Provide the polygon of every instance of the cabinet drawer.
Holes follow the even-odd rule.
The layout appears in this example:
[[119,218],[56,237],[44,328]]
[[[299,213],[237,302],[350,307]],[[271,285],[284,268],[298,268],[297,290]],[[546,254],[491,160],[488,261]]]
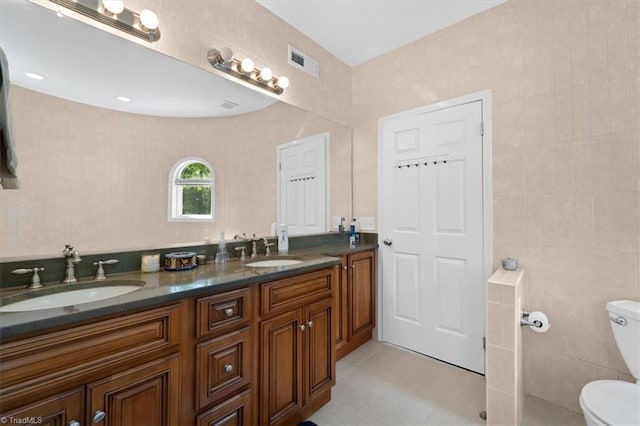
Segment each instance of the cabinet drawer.
[[338,273],[337,268],[333,268],[280,280],[262,284],[261,287],[261,311],[262,315],[266,315],[276,312],[295,309],[311,302],[324,298],[333,296],[333,292],[334,280],[333,275]]
[[250,328],[243,329],[197,345],[196,360],[196,408],[201,409],[211,404],[237,392],[250,383],[252,366],[252,342]]
[[230,291],[206,297],[199,298],[197,301],[197,319],[196,332],[198,338],[205,336],[218,336],[243,327],[248,325],[250,319],[251,307],[251,300],[249,288]]
[[57,380],[60,387],[80,376],[105,369],[140,355],[146,355],[179,344],[181,304],[174,304],[120,317],[88,324],[3,344],[0,347],[0,376],[2,380],[0,399],[13,395],[16,391],[26,387],[33,392],[39,392],[38,385]]
[[249,426],[253,425],[251,417],[251,392],[248,390],[231,398],[219,405],[214,407],[206,412],[197,417],[197,426]]

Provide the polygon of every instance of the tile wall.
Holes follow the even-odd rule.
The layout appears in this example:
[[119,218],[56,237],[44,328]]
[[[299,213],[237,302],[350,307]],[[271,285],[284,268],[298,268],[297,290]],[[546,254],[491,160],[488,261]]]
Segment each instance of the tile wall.
[[521,267],[516,271],[506,271],[499,269],[489,278],[487,290],[486,353],[487,368],[486,372],[487,424],[492,425],[516,425],[521,424],[524,404],[524,381],[523,370],[524,366],[523,339],[523,329],[519,325],[525,290],[525,274]]
[[493,212],[494,264],[507,255],[517,258],[528,273],[527,309],[547,312],[553,325],[547,334],[524,333],[526,392],[577,411],[580,388],[591,380],[602,378],[631,379],[613,340],[604,306],[609,299],[640,299],[639,269],[640,257],[640,1],[545,0],[541,1],[511,1],[354,68],[353,75],[354,180],[354,215],[375,216],[377,211],[377,170],[378,118],[489,88],[493,97]]

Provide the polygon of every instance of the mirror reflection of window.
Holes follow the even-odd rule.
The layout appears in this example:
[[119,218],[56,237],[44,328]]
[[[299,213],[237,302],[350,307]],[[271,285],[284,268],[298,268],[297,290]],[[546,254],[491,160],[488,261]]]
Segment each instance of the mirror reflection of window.
[[205,160],[193,157],[180,160],[172,169],[170,176],[169,221],[214,221],[214,210],[215,191],[213,167]]

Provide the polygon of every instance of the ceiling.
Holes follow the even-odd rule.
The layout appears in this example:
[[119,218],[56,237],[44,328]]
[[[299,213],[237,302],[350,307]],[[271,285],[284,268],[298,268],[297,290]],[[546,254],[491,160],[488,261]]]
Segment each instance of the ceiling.
[[[273,98],[155,51],[68,17],[58,17],[54,11],[28,1],[12,1],[0,0],[0,44],[8,59],[10,80],[13,84],[32,90],[99,107],[146,115],[172,117],[221,117],[241,114],[260,109],[275,102]],[[33,72],[46,76],[45,80],[38,81],[25,76],[25,72]],[[117,100],[118,95],[132,99],[127,103]]]
[[350,66],[355,66],[486,10],[506,2],[506,0],[255,0],[260,4],[310,38]]

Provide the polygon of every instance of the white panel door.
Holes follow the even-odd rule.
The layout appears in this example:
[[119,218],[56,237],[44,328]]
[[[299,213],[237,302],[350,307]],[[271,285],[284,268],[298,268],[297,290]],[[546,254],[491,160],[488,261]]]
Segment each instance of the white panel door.
[[425,113],[402,115],[383,120],[381,127],[382,137],[380,172],[381,186],[381,238],[387,242],[381,248],[383,288],[383,339],[398,345],[480,373],[484,373],[484,273],[482,139],[482,102],[478,101]]
[[328,134],[324,133],[278,146],[278,164],[279,196],[278,223],[287,223],[290,235],[327,232],[327,211],[328,207],[327,158]]

